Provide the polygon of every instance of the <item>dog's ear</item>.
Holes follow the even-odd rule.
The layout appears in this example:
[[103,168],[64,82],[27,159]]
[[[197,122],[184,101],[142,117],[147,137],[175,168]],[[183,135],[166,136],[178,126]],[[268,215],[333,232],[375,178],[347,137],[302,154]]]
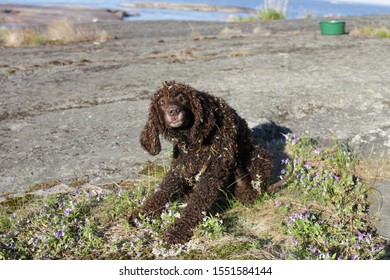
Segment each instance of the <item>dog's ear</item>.
[[146,124],[140,135],[140,143],[147,152],[152,155],[157,155],[161,150],[161,145],[159,135],[161,132],[161,124],[159,118],[158,112],[153,101],[152,102],[149,109],[148,119]]
[[195,90],[193,90],[191,99],[191,103],[192,111],[194,115],[194,124],[191,129],[191,135],[192,139],[196,142],[201,143],[207,138],[216,125],[215,112],[212,110],[210,102],[212,102],[207,93],[202,92]]

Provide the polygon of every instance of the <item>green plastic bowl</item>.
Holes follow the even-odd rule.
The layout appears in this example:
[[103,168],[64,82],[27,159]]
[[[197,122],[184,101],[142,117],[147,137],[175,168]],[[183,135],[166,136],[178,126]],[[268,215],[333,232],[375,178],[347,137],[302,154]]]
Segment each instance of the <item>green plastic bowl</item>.
[[340,35],[345,34],[345,21],[333,20],[331,21],[321,21],[320,24],[321,34],[324,35]]

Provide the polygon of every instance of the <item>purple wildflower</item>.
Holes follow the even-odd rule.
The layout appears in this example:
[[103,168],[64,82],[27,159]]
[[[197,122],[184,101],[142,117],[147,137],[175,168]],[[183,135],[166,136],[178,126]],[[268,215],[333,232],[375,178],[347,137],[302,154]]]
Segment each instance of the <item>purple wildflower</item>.
[[314,254],[316,251],[317,250],[316,247],[312,246],[309,247],[310,252]]
[[289,162],[289,158],[285,158],[287,159],[282,159],[281,162],[281,164],[283,164],[287,165]]
[[282,169],[280,173],[283,175],[287,172],[286,171],[285,169]]
[[63,214],[66,216],[70,214],[71,210],[70,208],[67,208],[65,209]]
[[118,188],[118,196],[121,197],[123,192],[123,189],[122,188]]
[[296,238],[295,236],[292,240],[294,246],[297,246],[298,244],[297,236]]
[[358,255],[354,255],[352,258],[352,260],[359,260],[359,256]]
[[294,214],[291,215],[289,220],[289,224],[292,224],[295,220],[300,219],[302,220],[304,217],[305,219],[305,217],[302,212],[298,212],[300,213]]
[[316,154],[320,154],[325,150],[323,148],[319,148],[314,151]]
[[364,234],[359,231],[358,232],[358,240],[360,241],[364,238]]
[[64,236],[64,231],[62,230],[60,230],[56,232],[55,235],[56,238],[60,238]]

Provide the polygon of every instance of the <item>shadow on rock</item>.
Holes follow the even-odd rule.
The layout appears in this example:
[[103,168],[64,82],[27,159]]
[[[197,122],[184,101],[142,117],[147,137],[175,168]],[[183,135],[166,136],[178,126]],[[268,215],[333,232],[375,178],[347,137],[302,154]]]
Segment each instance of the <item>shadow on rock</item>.
[[383,260],[390,260],[390,243],[387,243],[385,246],[385,255],[380,259]]
[[254,138],[257,143],[266,147],[271,154],[273,161],[274,170],[273,171],[273,175],[274,181],[278,181],[277,177],[278,178],[282,169],[282,159],[288,158],[288,155],[284,152],[285,142],[285,135],[292,132],[292,130],[286,127],[277,125],[277,124],[271,121],[263,124],[260,124],[252,128]]

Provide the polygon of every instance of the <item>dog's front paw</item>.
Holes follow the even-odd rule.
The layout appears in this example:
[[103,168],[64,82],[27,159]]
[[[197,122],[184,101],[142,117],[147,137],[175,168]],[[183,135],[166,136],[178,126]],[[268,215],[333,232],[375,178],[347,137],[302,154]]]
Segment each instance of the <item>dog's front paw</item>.
[[173,230],[168,230],[165,234],[163,238],[163,241],[169,244],[184,244],[188,242],[191,238],[193,234],[191,230],[186,230],[183,228],[182,228],[178,230],[171,229]]
[[177,232],[167,232],[163,238],[163,241],[167,243],[172,245],[177,244],[182,244],[186,243],[189,239],[188,240],[184,238]]

